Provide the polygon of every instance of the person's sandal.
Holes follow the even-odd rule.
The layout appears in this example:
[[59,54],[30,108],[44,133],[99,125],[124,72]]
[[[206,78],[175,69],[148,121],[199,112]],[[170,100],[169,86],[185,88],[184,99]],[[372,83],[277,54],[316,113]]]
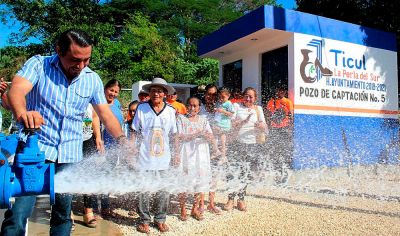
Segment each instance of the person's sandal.
[[241,211],[247,211],[247,208],[244,200],[238,200],[237,203],[237,209]]
[[149,224],[142,223],[137,226],[137,231],[139,231],[139,232],[148,234],[150,233],[150,229]]
[[97,226],[97,222],[96,217],[95,217],[93,212],[90,212],[83,215],[83,220],[85,225],[90,228],[96,228]]
[[228,202],[224,205],[223,210],[228,211],[232,210],[234,206],[234,200],[228,200]]
[[179,219],[179,220],[183,221],[187,221],[187,217],[188,219],[187,214],[182,214],[178,217]]
[[162,233],[169,231],[169,228],[167,224],[165,223],[163,223],[155,222],[155,224],[158,230]]
[[207,209],[210,213],[217,215],[221,215],[222,213],[221,209],[215,206],[211,207],[213,206],[208,206]]
[[199,206],[198,211],[203,214],[204,212],[204,207],[200,207]]
[[191,216],[195,219],[199,221],[203,220],[204,218],[203,214],[202,214],[198,211],[194,211],[196,212],[191,212]]

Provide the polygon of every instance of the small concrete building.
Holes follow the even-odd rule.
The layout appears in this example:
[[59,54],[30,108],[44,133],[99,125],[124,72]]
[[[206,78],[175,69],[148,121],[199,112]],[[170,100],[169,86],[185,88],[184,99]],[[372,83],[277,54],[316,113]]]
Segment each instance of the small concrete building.
[[398,86],[396,38],[395,34],[306,13],[265,5],[224,26],[198,41],[198,56],[214,58],[220,61],[220,74],[219,85],[234,88],[254,87],[258,91],[260,103],[264,104],[272,97],[277,86],[286,85],[288,89],[288,95],[294,104],[294,165],[295,169],[325,166],[339,166],[351,164],[366,164],[375,163],[384,159],[389,162],[399,162],[397,150],[388,149],[399,145],[393,145],[398,139]]

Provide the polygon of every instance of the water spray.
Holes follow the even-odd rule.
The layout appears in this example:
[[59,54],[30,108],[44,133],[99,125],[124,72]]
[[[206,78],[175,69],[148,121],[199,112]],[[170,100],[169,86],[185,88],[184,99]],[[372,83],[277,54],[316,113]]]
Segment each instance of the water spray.
[[346,134],[344,129],[343,128],[341,129],[342,133],[342,138],[344,145],[345,151],[347,158],[348,161],[347,166],[347,174],[350,178],[351,172],[350,174],[350,170],[353,164],[352,162],[352,158],[349,147],[347,140]]

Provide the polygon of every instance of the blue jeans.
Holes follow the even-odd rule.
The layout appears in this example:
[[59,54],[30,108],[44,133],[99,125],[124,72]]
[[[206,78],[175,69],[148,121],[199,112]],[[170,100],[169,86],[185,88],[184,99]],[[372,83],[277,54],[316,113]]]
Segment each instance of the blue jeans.
[[[166,217],[169,203],[169,193],[165,191],[158,191],[155,195],[155,208],[154,222],[159,223],[163,223],[166,221]],[[139,201],[138,208],[138,213],[140,217],[140,223],[147,224],[151,223],[150,206],[150,193],[146,192],[144,193],[140,193],[138,197]]]
[[25,235],[27,220],[31,215],[36,201],[36,196],[28,196],[22,197],[17,198],[12,208],[7,210],[4,215],[4,220],[1,227],[1,235],[8,236],[23,236]]
[[[169,193],[164,190],[160,190],[155,193],[154,203],[155,209],[154,222],[159,223],[165,223],[169,204]],[[138,201],[139,201],[137,209],[138,214],[140,218],[140,223],[147,224],[151,223],[150,206],[150,192],[143,192],[138,195]],[[153,176],[159,176],[163,177],[166,172],[161,170],[152,170],[145,173],[149,175],[148,177],[150,178]]]
[[[1,227],[1,231],[0,235],[9,236],[23,236],[25,235],[27,219],[31,216],[35,205],[36,200],[36,196],[25,196],[21,197],[17,197],[15,202],[11,209],[9,209],[5,212],[4,219]],[[70,236],[71,229],[72,225],[71,214],[72,199],[72,195],[68,194],[59,194],[55,193],[55,204],[52,206],[50,224],[50,235],[59,236]],[[72,164],[60,164],[56,163],[56,172]]]

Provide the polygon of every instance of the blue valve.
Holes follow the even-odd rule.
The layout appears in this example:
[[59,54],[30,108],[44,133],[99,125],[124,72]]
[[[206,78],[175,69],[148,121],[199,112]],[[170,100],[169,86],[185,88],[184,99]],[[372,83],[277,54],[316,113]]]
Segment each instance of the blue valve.
[[[38,138],[34,130],[24,130],[27,134],[27,139],[25,143],[21,141],[18,142],[16,133],[5,137],[5,135],[0,133],[0,145],[1,149],[0,158],[0,208],[11,208],[11,198],[15,197],[48,194],[50,195],[50,203],[54,204],[55,200],[54,183],[55,167],[53,163],[45,163],[45,157],[44,152],[40,151],[38,144]],[[10,166],[7,158],[11,156],[15,154],[13,164]]]

